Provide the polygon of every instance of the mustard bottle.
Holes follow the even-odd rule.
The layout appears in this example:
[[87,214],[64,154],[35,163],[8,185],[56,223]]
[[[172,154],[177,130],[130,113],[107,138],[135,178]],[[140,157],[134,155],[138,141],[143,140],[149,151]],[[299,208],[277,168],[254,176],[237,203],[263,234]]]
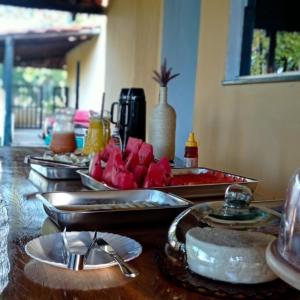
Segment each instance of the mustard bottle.
[[197,168],[198,166],[198,146],[197,142],[195,138],[194,132],[191,132],[189,135],[188,139],[186,142],[185,147],[184,162],[184,166],[187,168]]

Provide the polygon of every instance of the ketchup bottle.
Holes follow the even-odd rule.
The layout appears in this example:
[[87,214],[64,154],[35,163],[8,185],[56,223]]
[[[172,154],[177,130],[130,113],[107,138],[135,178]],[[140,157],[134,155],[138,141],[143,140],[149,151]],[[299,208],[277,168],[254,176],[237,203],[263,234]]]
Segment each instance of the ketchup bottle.
[[198,166],[198,148],[197,141],[196,141],[194,133],[193,132],[189,134],[189,137],[185,145],[184,164],[186,168],[197,168]]

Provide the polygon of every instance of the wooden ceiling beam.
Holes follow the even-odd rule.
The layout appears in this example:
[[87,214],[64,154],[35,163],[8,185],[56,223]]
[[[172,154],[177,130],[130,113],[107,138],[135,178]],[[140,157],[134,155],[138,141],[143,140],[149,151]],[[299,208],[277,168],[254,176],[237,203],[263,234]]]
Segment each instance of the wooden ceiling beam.
[[16,6],[23,7],[31,8],[48,9],[67,11],[75,13],[80,13],[101,14],[106,14],[106,8],[102,6],[102,1],[100,0],[42,0],[0,0],[0,4]]

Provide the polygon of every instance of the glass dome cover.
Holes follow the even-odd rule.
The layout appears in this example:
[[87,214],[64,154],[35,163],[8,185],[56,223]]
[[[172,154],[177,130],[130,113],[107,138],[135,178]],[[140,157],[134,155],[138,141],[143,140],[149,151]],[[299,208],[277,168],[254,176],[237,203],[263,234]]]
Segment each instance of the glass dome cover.
[[183,254],[183,258],[186,263],[189,270],[199,275],[215,280],[237,284],[257,284],[271,281],[277,278],[275,274],[271,271],[267,264],[265,256],[265,252],[268,245],[275,240],[275,236],[277,236],[280,222],[280,214],[270,209],[263,207],[251,205],[252,195],[251,190],[247,187],[242,185],[234,184],[228,187],[225,193],[225,201],[218,201],[201,203],[193,206],[183,212],[175,219],[170,228],[168,234],[168,244],[166,248],[166,255],[171,256],[178,252]]
[[206,202],[194,205],[177,216],[171,225],[169,230],[168,237],[169,245],[175,250],[179,250],[185,252],[185,244],[177,239],[176,232],[178,225],[187,215],[192,215],[197,221],[198,227],[203,228],[207,227],[218,228],[233,230],[251,231],[277,235],[280,222],[280,214],[270,209],[250,204],[253,198],[251,190],[245,186],[237,184],[233,184],[228,187],[225,193],[225,197],[224,202],[222,201]]
[[282,216],[277,244],[279,254],[288,262],[299,270],[300,270],[300,168],[294,174],[290,180],[287,191],[286,199]]

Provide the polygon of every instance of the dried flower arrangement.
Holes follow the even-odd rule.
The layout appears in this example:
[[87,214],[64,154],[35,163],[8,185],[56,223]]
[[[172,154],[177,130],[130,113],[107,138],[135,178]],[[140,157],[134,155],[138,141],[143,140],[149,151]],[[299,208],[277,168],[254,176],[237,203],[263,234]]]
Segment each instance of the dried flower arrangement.
[[160,73],[159,72],[155,70],[153,71],[154,75],[152,78],[157,82],[159,83],[161,87],[167,87],[168,84],[171,80],[180,75],[180,73],[172,74],[172,68],[170,68],[168,69],[167,65],[167,61],[165,57],[164,62],[161,66]]

